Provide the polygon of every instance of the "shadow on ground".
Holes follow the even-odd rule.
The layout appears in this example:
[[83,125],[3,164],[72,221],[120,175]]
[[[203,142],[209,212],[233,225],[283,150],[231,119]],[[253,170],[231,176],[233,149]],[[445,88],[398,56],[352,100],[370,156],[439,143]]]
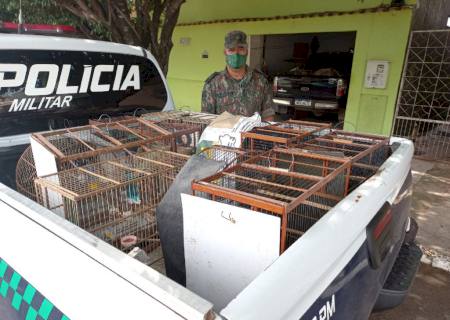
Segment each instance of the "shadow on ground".
[[422,264],[417,274],[410,293],[402,305],[394,309],[387,311],[373,314],[369,320],[438,320],[450,320],[450,273],[432,267],[428,265]]
[[450,163],[435,162],[431,162],[414,159],[412,164],[413,180],[413,201],[411,210],[411,214],[415,217],[419,225],[419,231],[417,235],[417,242],[421,245],[433,251],[438,255],[450,256],[450,167]]

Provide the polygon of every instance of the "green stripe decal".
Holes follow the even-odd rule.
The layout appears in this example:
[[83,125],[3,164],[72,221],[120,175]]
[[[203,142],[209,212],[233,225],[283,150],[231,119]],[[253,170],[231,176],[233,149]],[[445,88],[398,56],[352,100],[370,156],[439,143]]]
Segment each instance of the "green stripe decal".
[[0,259],[0,278],[3,278],[7,268],[7,265],[5,261],[4,263],[4,261]]
[[24,295],[24,300],[29,304],[31,304],[31,302],[35,294],[36,290],[35,288],[28,284],[25,290]]
[[10,287],[15,291],[16,291],[18,286],[21,279],[21,277],[18,273],[14,272],[10,281]]
[[38,314],[44,318],[44,319],[48,319],[49,315],[53,308],[53,304],[52,304],[46,299],[44,299],[39,310]]
[[16,292],[15,291],[14,296],[12,301],[12,305],[15,310],[19,311],[22,300],[22,296]]
[[29,308],[27,312],[26,318],[24,319],[29,320],[35,320],[37,317],[38,316],[38,312],[34,309],[33,308]]
[[31,320],[71,320],[66,316],[38,291],[10,266],[4,260],[0,259],[0,312],[2,312],[4,316],[19,316],[20,319]]
[[9,285],[8,287],[8,284],[4,281],[2,281],[0,285],[0,295],[4,298],[5,298],[7,293]]

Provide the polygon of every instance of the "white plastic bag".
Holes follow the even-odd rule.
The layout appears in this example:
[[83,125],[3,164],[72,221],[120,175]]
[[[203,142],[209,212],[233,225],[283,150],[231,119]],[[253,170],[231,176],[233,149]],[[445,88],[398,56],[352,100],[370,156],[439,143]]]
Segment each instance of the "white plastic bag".
[[241,132],[251,131],[255,127],[262,125],[260,114],[256,113],[251,117],[234,116],[227,112],[224,112],[213,121],[203,132],[200,138],[198,146],[198,152],[213,145],[220,145],[238,148],[241,146]]

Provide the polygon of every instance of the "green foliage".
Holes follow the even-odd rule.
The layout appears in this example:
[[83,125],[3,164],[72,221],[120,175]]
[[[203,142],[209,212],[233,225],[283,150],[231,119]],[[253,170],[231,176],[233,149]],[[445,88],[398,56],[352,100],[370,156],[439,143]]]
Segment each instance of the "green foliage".
[[[34,23],[57,24],[73,24],[74,20],[74,17],[64,11],[56,5],[55,1],[51,0],[22,0],[22,15],[24,23]],[[0,20],[18,22],[19,8],[19,0],[0,0]]]
[[[109,33],[106,28],[97,23],[80,19],[80,18],[74,15],[60,6],[58,6],[56,0],[22,0],[22,17],[23,23],[40,24],[57,24],[73,26],[87,35],[96,39],[109,40]],[[0,21],[18,22],[19,10],[19,0],[0,0]]]
[[[141,46],[145,48],[151,48],[153,54],[158,61],[164,73],[167,74],[169,56],[173,45],[172,40],[172,35],[177,22],[181,6],[186,0],[47,0],[22,0],[22,15],[24,23],[55,24],[71,25],[77,28],[85,37]],[[0,0],[0,20],[18,22],[19,6],[19,0]]]

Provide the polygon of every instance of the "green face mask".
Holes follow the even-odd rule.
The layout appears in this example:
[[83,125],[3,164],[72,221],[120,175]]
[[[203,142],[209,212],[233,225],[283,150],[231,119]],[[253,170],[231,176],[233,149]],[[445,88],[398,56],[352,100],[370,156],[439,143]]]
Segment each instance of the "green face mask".
[[226,55],[226,61],[227,65],[234,69],[238,69],[245,65],[247,56],[246,55],[242,55],[235,53],[236,54]]

